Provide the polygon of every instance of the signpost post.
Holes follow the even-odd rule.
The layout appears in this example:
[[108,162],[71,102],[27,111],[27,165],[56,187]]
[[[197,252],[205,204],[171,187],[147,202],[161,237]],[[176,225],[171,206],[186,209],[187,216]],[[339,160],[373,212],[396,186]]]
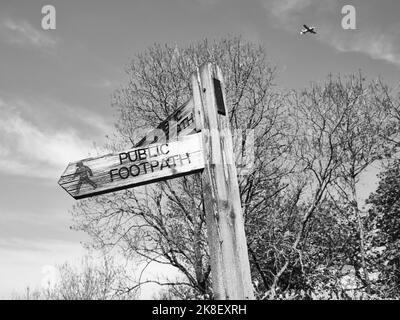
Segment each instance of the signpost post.
[[[73,198],[79,199],[195,173],[201,173],[204,201],[203,205],[206,215],[213,288],[216,299],[225,300],[233,300],[254,299],[240,197],[230,125],[225,100],[224,83],[220,67],[207,62],[192,74],[191,81],[193,94],[190,100],[159,125],[150,138],[144,138],[132,149],[117,153],[70,163],[58,182]],[[163,135],[163,139],[159,139],[159,135]]]
[[238,181],[235,163],[231,131],[225,101],[224,84],[221,69],[216,66],[208,63],[201,66],[191,78],[194,101],[196,119],[196,124],[203,132],[203,145],[205,157],[205,168],[202,174],[204,201],[204,206],[206,213],[209,246],[210,252],[213,289],[217,299],[254,299],[243,219]]

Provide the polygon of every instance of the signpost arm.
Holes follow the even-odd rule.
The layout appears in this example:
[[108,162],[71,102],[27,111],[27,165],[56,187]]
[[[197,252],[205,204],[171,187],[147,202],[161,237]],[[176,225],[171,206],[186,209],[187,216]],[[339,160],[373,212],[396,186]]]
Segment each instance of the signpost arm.
[[243,219],[241,207],[240,195],[233,152],[233,146],[228,114],[225,103],[224,84],[221,70],[216,66],[208,63],[201,66],[192,77],[192,83],[196,122],[196,126],[200,126],[203,133],[203,145],[205,160],[205,168],[202,174],[202,178],[204,198],[204,209],[206,213],[212,275],[213,288],[216,299],[254,299]]

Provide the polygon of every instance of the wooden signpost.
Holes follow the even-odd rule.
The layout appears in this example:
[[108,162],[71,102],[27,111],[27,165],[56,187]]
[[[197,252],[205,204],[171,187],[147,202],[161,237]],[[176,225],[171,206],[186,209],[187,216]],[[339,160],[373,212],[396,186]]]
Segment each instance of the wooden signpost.
[[[177,110],[157,127],[155,132],[137,143],[135,149],[70,163],[58,182],[74,199],[79,199],[186,175],[200,172],[203,186],[204,208],[206,215],[213,288],[216,299],[225,300],[233,300],[254,299],[242,212],[233,145],[226,103],[222,73],[218,66],[206,62],[191,75],[192,98]],[[163,139],[159,139],[161,134]]]

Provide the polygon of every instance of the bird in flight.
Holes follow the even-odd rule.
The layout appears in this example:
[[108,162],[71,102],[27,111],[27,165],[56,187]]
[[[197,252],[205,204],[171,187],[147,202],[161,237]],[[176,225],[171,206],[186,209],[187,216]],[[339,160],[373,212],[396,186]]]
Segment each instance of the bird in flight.
[[303,35],[307,33],[311,33],[316,34],[317,32],[315,31],[315,27],[308,27],[308,26],[304,24],[304,26],[303,24],[304,29],[302,29],[300,33]]

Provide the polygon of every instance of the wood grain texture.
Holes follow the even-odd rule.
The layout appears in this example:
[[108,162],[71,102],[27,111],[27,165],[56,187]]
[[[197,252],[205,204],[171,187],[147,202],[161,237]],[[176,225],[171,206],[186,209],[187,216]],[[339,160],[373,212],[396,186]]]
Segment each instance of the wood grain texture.
[[69,193],[74,199],[79,199],[137,186],[152,183],[157,181],[169,179],[197,172],[204,168],[204,157],[202,149],[202,142],[201,133],[181,137],[179,141],[162,144],[153,144],[148,146],[127,150],[114,154],[110,154],[94,158],[90,158],[75,162],[69,164],[59,180],[59,185]]
[[157,141],[167,141],[171,142],[174,141],[178,141],[180,137],[197,132],[195,131],[195,123],[193,97],[191,97],[188,101],[181,106],[173,113],[158,125],[156,129],[151,131],[136,144],[135,147],[140,147],[144,146],[149,145],[155,142],[155,136]]
[[254,299],[247,248],[237,175],[233,150],[233,146],[227,110],[221,110],[221,103],[218,108],[215,92],[214,79],[219,80],[224,101],[225,101],[224,84],[221,70],[216,66],[208,63],[201,66],[196,75],[192,75],[192,81],[196,120],[195,124],[203,129],[203,145],[205,160],[205,168],[202,174],[202,178],[204,198],[204,207],[206,212],[213,285],[213,289],[217,299]]

